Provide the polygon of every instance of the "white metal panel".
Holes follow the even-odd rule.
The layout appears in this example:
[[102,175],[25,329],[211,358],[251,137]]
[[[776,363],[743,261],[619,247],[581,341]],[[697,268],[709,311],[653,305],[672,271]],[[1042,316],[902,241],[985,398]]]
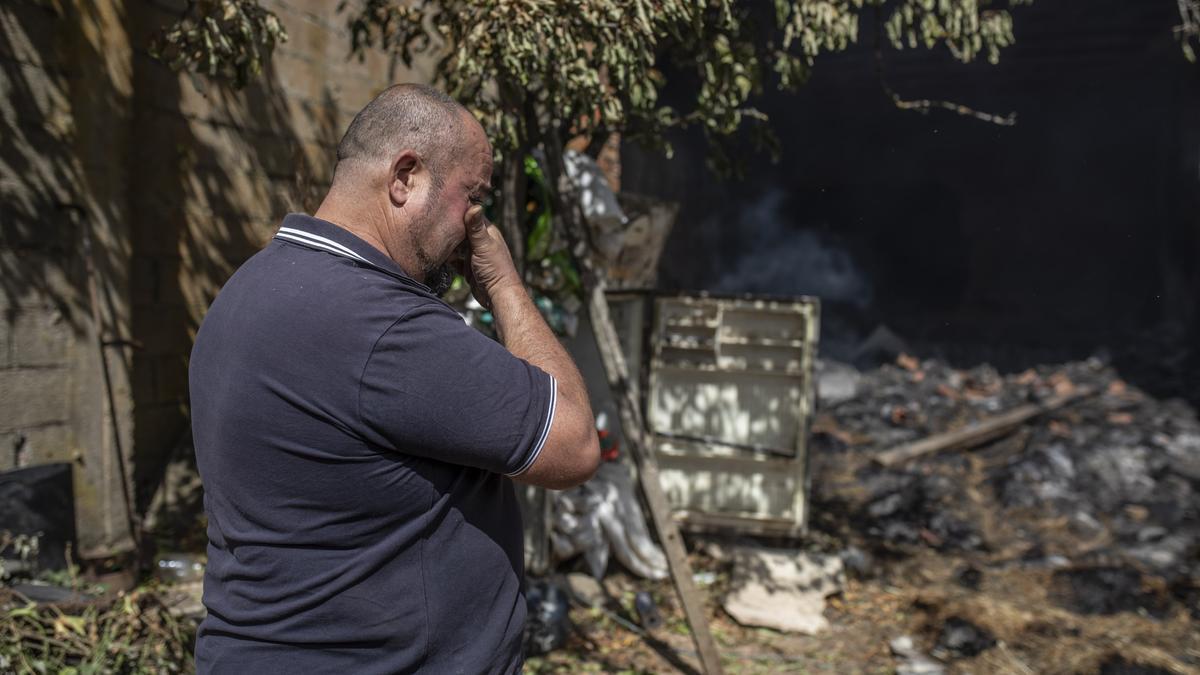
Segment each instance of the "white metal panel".
[[807,503],[807,433],[813,398],[812,370],[817,338],[818,302],[807,298],[784,301],[753,298],[716,298],[701,296],[666,296],[656,298],[647,393],[647,425],[654,434],[663,485],[671,504],[690,522],[797,533],[803,530]]

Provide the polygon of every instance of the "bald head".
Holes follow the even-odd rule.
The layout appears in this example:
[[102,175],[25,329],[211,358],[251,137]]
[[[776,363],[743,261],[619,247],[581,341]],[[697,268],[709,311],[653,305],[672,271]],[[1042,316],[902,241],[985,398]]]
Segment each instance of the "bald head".
[[403,84],[387,88],[358,113],[339,144],[333,182],[315,216],[339,226],[366,241],[396,262],[408,275],[438,292],[454,278],[448,263],[466,237],[466,213],[472,205],[480,203],[489,188],[492,171],[492,148],[482,127],[463,106],[441,92],[425,85]]
[[361,167],[379,162],[390,162],[397,153],[405,149],[414,150],[426,164],[433,179],[440,184],[462,149],[464,125],[474,122],[466,108],[444,93],[432,87],[418,84],[397,84],[383,91],[356,115],[337,147],[337,163],[335,178]]

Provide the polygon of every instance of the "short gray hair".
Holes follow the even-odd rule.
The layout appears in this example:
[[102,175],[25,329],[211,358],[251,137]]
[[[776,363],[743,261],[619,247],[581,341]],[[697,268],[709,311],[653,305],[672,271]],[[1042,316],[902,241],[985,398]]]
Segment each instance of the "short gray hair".
[[442,91],[423,84],[404,83],[391,86],[379,94],[356,115],[337,147],[338,166],[373,160],[390,160],[396,152],[408,148],[415,150],[426,164],[437,187],[441,187],[454,157],[462,155],[459,151],[463,136],[462,129],[466,108]]

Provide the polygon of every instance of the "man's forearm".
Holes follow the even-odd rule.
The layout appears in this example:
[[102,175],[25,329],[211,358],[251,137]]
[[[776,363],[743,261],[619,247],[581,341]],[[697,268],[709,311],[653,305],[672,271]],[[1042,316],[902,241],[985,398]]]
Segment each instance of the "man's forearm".
[[513,354],[551,374],[558,381],[559,395],[590,410],[585,384],[574,362],[553,333],[522,286],[515,284],[491,295],[492,311],[501,343]]

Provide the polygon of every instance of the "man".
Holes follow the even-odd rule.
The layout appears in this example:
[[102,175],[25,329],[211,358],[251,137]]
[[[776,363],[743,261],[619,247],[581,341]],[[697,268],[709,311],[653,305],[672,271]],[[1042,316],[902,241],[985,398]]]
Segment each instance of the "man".
[[[500,673],[519,672],[524,618],[522,527],[511,479],[559,490],[588,480],[600,461],[592,415],[581,376],[528,297],[499,232],[480,213],[492,171],[491,149],[481,127],[461,105],[428,86],[396,85],[381,94],[357,115],[339,145],[333,185],[314,217],[289,214],[273,241],[235,273],[216,298],[197,335],[189,370],[196,457],[206,493],[209,543],[204,598],[209,613],[199,629],[195,657],[199,672]],[[473,330],[438,296],[453,278],[448,266],[457,265],[470,280],[475,297],[494,312],[500,345]]]

